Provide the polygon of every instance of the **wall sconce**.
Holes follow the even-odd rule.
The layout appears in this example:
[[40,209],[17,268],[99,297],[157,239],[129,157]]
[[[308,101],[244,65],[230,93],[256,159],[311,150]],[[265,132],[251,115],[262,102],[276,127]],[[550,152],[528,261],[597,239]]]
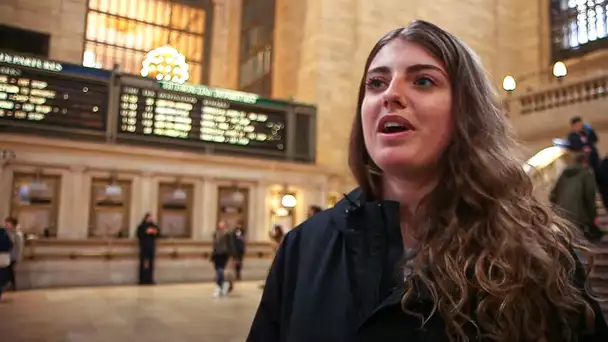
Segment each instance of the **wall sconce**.
[[281,199],[281,205],[285,208],[293,208],[297,205],[297,201],[296,197],[292,194],[284,194]]
[[279,216],[280,217],[285,217],[290,215],[290,214],[289,210],[283,207],[281,207],[275,210],[275,215]]
[[563,62],[559,61],[555,63],[553,67],[553,75],[559,80],[557,81],[561,81],[562,78],[566,76],[568,72],[567,69],[566,65]]
[[507,93],[509,96],[516,88],[516,81],[514,77],[510,75],[507,75],[503,80],[503,88]]
[[181,177],[177,177],[175,183],[175,187],[171,195],[174,200],[178,200],[180,201],[185,200],[187,199],[187,195],[182,186],[182,181]]
[[122,188],[121,186],[117,184],[117,177],[118,179],[116,172],[112,172],[110,176],[109,184],[106,186],[105,191],[105,195],[109,197],[118,197],[122,195]]

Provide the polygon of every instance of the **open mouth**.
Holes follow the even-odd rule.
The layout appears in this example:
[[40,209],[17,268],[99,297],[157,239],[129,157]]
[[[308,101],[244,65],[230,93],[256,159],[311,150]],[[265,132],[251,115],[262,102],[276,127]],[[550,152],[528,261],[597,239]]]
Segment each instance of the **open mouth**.
[[381,130],[382,133],[389,134],[399,133],[409,131],[410,129],[406,126],[402,124],[395,122],[388,122],[383,125],[383,126]]
[[401,116],[395,115],[387,115],[380,120],[378,127],[378,132],[385,134],[395,134],[402,133],[415,130],[414,129],[410,122],[405,118]]

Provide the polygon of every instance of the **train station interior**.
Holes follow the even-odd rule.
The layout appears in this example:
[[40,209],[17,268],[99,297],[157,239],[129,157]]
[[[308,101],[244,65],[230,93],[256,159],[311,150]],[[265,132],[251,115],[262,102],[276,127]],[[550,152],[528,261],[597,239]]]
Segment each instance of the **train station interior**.
[[[479,56],[521,146],[522,166],[534,184],[535,195],[547,199],[568,161],[569,148],[563,144],[571,130],[571,118],[578,116],[595,131],[600,159],[608,155],[608,0],[406,0],[1,0],[0,9],[0,218],[14,218],[23,240],[11,283],[0,298],[0,340],[10,342],[180,341],[245,342],[277,248],[274,231],[278,226],[285,235],[311,216],[311,208],[330,209],[358,185],[349,168],[348,152],[351,127],[357,108],[357,94],[367,58],[376,41],[387,32],[421,18],[461,38]],[[234,230],[246,246],[234,290],[224,298],[214,297],[214,236],[219,224]],[[148,214],[162,236],[156,242],[153,286],[141,286],[140,229]],[[608,235],[597,243],[597,255],[588,279],[598,293],[608,296]],[[608,213],[598,194],[598,226],[608,233]],[[599,303],[608,318],[608,303]]]

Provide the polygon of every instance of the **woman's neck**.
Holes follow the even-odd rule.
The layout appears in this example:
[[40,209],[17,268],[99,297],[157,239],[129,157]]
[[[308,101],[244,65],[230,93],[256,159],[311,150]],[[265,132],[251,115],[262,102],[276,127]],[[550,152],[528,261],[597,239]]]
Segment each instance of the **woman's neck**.
[[437,185],[438,177],[411,178],[407,179],[383,175],[382,188],[383,199],[396,201],[400,203],[400,218],[401,232],[404,248],[413,248],[416,244],[415,234],[416,232],[418,219],[424,210],[421,206],[421,202],[433,189]]

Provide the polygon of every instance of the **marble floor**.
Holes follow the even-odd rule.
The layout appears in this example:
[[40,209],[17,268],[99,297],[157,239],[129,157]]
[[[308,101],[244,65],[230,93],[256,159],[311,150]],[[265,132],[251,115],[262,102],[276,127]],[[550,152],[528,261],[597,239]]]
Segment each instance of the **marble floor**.
[[259,282],[239,283],[234,292],[227,297],[217,299],[212,297],[213,284],[167,285],[148,287],[112,287],[42,290],[5,293],[0,303],[0,341],[21,342],[177,342],[199,341],[204,342],[244,342],[262,292],[258,287]]

